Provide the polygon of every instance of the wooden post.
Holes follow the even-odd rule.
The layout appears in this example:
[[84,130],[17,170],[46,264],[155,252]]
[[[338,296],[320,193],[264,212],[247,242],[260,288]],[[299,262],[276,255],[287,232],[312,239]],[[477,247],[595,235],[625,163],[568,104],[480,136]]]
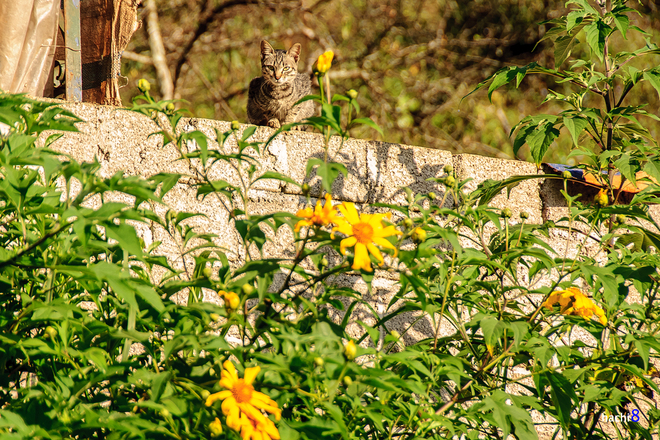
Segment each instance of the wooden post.
[[81,51],[80,0],[64,0],[65,42],[66,49],[65,53],[66,89],[66,99],[70,101],[82,102],[82,74]]

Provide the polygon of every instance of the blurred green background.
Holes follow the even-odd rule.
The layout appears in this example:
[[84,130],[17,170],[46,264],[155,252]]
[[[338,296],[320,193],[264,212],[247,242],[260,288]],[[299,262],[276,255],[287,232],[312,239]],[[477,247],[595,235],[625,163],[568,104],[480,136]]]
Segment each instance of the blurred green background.
[[[332,93],[344,93],[351,88],[359,91],[360,115],[370,117],[383,128],[383,136],[368,128],[354,129],[352,136],[504,158],[514,158],[509,130],[526,115],[561,111],[555,103],[540,105],[549,89],[566,92],[570,87],[537,75],[526,77],[520,89],[504,88],[493,94],[492,104],[483,90],[462,100],[477,84],[504,66],[525,64],[534,61],[551,68],[554,64],[552,41],[547,40],[534,47],[550,26],[539,23],[560,16],[564,10],[564,1],[512,0],[483,0],[463,1],[441,0],[301,0],[295,1],[223,0],[156,0],[155,4],[169,71],[174,85],[173,97],[188,101],[187,107],[198,117],[246,122],[247,87],[250,80],[260,74],[260,40],[266,39],[277,48],[288,48],[298,41],[303,47],[299,70],[308,73],[314,60],[324,51],[330,49],[336,54],[330,74]],[[129,85],[121,90],[125,106],[137,92],[137,79],[146,78],[153,84],[152,95],[161,97],[148,31],[154,27],[146,8],[142,10],[143,26],[134,36],[124,56],[123,74],[129,77]],[[631,14],[632,23],[649,32],[647,36],[631,30],[624,41],[617,32],[611,49],[632,51],[645,45],[645,37],[660,45],[660,6],[651,0],[628,2],[642,14]],[[650,85],[644,83],[625,99],[629,105],[648,104],[647,111],[658,114],[660,106],[658,95]],[[545,161],[571,163],[566,157],[571,145],[569,133],[561,133]],[[639,69],[660,65],[660,55],[631,62]],[[641,121],[659,140],[660,124],[646,117]],[[573,53],[573,57],[590,57],[588,46],[584,42]],[[599,99],[594,95],[584,104],[600,108]],[[519,152],[518,159],[527,159],[526,147]]]

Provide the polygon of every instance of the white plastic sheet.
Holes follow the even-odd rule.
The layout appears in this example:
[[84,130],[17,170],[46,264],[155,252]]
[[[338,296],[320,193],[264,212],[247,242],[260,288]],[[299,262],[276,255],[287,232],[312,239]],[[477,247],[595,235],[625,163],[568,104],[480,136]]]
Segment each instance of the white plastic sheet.
[[52,87],[51,77],[56,46],[56,41],[60,10],[60,0],[0,0],[0,89],[14,93],[27,93],[34,96],[42,96],[47,95]]

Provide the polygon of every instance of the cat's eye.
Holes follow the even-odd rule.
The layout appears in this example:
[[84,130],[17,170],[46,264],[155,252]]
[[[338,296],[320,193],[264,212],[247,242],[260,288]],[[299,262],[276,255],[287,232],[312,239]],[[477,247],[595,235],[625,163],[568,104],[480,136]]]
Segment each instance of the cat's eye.
[[288,71],[292,70],[291,67],[286,66],[286,67],[283,68],[283,71],[288,72]]

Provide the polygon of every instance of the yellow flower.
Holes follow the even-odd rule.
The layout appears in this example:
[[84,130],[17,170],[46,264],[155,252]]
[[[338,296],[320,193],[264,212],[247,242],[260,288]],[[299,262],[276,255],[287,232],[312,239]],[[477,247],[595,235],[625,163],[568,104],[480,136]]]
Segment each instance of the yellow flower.
[[330,223],[337,223],[340,221],[336,209],[332,205],[332,199],[330,194],[326,194],[325,198],[326,202],[322,208],[321,203],[321,199],[318,200],[314,209],[310,207],[298,211],[297,216],[305,218],[305,220],[300,220],[295,226],[294,231],[298,232],[302,226],[311,226],[315,225],[320,226],[324,226]]
[[384,238],[386,237],[402,233],[393,226],[383,227],[382,223],[382,219],[386,217],[389,219],[392,214],[369,214],[363,213],[359,215],[353,203],[345,202],[338,208],[344,216],[345,220],[338,223],[338,226],[333,229],[333,233],[336,229],[348,237],[340,242],[340,253],[345,254],[347,247],[355,246],[354,253],[354,261],[352,267],[355,270],[363,269],[367,271],[372,271],[369,253],[375,256],[378,261],[382,265],[384,261],[381,252],[375,245],[377,244],[385,248],[394,249],[396,254],[396,248]]
[[261,410],[275,415],[276,420],[280,420],[282,411],[278,408],[277,403],[264,394],[254,390],[253,382],[260,370],[260,366],[246,368],[243,379],[239,378],[236,370],[232,362],[228,360],[223,363],[220,384],[225,390],[210,395],[206,400],[206,406],[210,406],[218,400],[222,400],[221,410],[227,418],[227,426],[240,433],[243,440],[276,440],[280,439],[279,433],[274,423],[263,414]]
[[209,424],[209,428],[212,437],[216,437],[222,434],[222,425],[220,420],[216,417],[214,421]]
[[344,347],[344,354],[347,359],[347,360],[351,361],[351,360],[355,359],[356,355],[357,349],[355,342],[353,340],[349,340],[345,346]]
[[330,68],[334,54],[332,50],[328,50],[321,55],[314,64],[312,70],[321,74],[325,74]]
[[554,304],[560,303],[560,313],[567,315],[574,315],[581,316],[588,320],[595,314],[601,324],[606,325],[607,321],[604,311],[587,297],[577,288],[570,287],[564,290],[553,292],[543,304],[543,306],[551,310]]
[[234,292],[219,291],[218,294],[224,298],[226,308],[231,310],[235,310],[239,307],[240,303],[240,299],[236,293]]
[[594,201],[598,206],[603,207],[607,206],[609,202],[609,200],[607,192],[605,189],[601,189],[598,194],[597,193],[594,197]]

